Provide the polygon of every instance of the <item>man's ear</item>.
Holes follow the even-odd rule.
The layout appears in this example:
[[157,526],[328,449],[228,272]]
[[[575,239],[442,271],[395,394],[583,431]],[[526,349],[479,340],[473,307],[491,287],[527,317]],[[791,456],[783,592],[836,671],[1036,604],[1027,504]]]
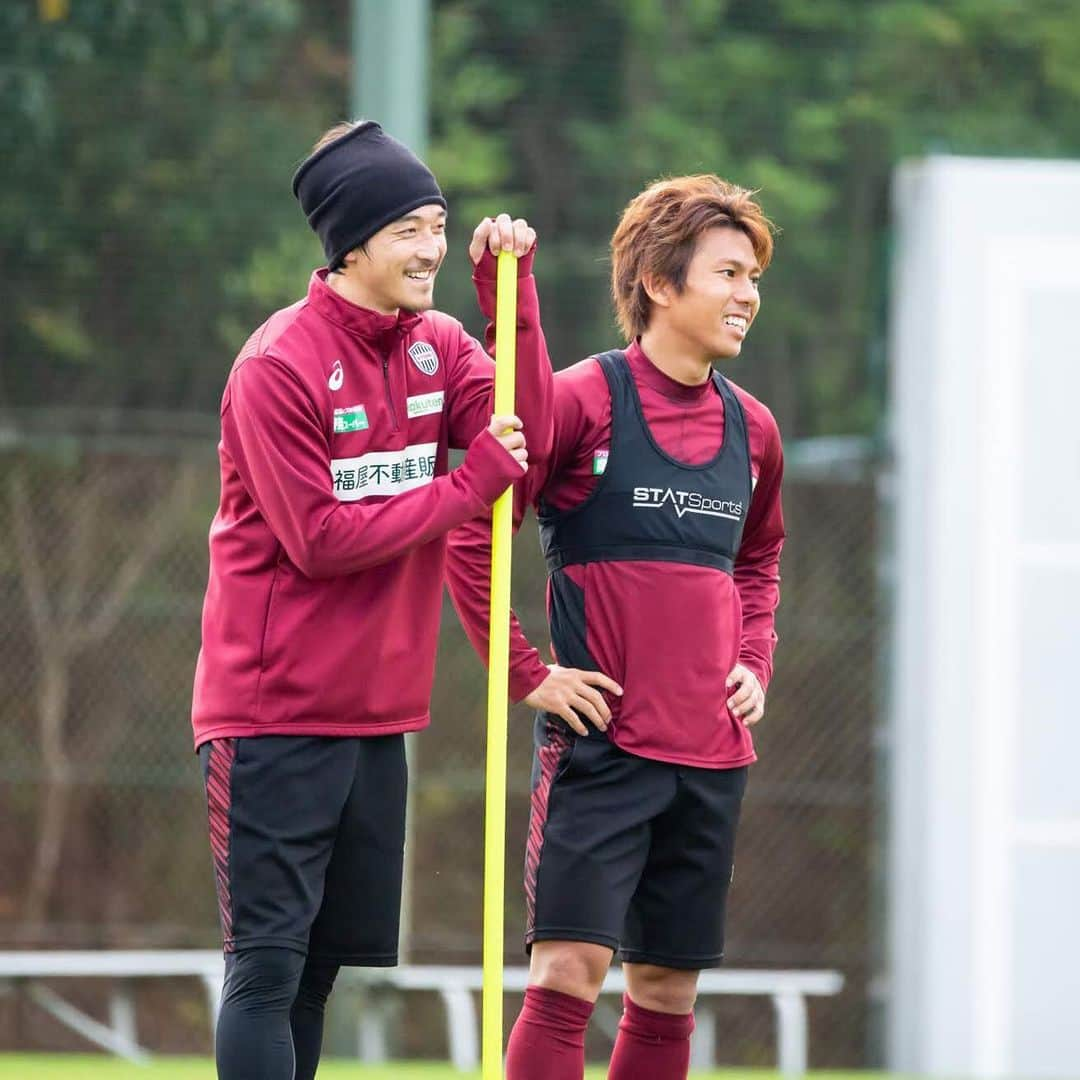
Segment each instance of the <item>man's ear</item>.
[[356,265],[362,256],[368,256],[366,244],[347,252],[343,257],[341,270],[345,270],[350,269]]
[[673,289],[670,283],[663,279],[647,273],[641,278],[641,283],[648,298],[654,305],[665,308],[670,306]]

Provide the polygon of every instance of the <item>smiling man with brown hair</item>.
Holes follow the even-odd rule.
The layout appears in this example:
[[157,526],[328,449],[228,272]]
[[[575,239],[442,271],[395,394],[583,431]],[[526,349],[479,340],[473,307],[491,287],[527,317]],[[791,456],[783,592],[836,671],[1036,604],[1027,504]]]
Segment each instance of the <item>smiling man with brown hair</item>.
[[[771,227],[751,193],[708,174],[657,181],[628,204],[612,240],[612,291],[628,347],[588,358],[555,377],[555,429],[552,455],[516,489],[516,522],[530,503],[536,507],[549,574],[548,611],[555,664],[547,665],[512,621],[511,693],[537,709],[532,801],[525,870],[530,986],[508,1044],[507,1080],[581,1080],[585,1029],[614,951],[620,951],[628,987],[609,1080],[682,1080],[687,1073],[698,973],[721,962],[726,897],[732,875],[735,834],[749,765],[755,758],[750,728],[761,719],[771,670],[783,529],[780,501],[782,454],[778,428],[766,406],[713,370],[712,363],[736,357],[760,307],[759,281],[772,256]],[[451,536],[450,590],[472,641],[486,657],[487,526],[477,519]]]

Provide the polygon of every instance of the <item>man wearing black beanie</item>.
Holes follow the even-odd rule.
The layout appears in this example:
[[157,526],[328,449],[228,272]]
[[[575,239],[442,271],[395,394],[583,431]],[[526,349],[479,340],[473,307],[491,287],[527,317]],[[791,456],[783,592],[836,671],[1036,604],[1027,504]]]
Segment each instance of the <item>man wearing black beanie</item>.
[[[446,532],[489,509],[499,494],[550,451],[553,387],[531,271],[535,234],[525,221],[503,214],[478,224],[469,249],[481,309],[494,318],[496,252],[518,254],[517,385],[520,417],[492,417],[494,363],[456,319],[432,310],[434,280],[446,254],[446,202],[431,172],[403,145],[370,122],[337,126],[326,133],[294,176],[293,190],[325,251],[327,266],[313,273],[306,298],[270,316],[241,349],[227,381],[221,408],[221,501],[210,531],[210,566],[193,700],[194,735],[206,782],[211,842],[226,957],[226,978],[215,1047],[220,1080],[311,1080],[319,1063],[324,1005],[340,965],[396,965],[405,813],[404,733],[427,727],[444,576]],[[466,449],[462,465],[449,470],[449,449]]]

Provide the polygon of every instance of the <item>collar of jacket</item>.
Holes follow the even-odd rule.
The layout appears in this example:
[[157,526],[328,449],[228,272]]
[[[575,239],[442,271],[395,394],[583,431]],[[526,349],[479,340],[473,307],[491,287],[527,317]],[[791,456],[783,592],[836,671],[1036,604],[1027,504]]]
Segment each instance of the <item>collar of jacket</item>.
[[325,281],[329,271],[324,267],[314,272],[309,285],[308,302],[318,314],[352,333],[371,339],[385,339],[405,335],[422,320],[420,314],[402,309],[395,316],[383,314],[352,303],[333,290]]

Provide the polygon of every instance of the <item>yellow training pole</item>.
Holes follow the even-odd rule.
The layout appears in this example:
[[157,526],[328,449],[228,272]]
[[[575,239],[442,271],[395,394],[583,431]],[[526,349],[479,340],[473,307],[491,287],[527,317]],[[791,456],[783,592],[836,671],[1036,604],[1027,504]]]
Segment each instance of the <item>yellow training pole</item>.
[[[502,494],[493,507],[489,657],[485,815],[482,1030],[482,1080],[498,1080],[502,1077],[504,916],[509,632],[512,519],[512,487]],[[496,315],[495,415],[514,414],[517,313],[517,257],[505,250],[498,255]]]

